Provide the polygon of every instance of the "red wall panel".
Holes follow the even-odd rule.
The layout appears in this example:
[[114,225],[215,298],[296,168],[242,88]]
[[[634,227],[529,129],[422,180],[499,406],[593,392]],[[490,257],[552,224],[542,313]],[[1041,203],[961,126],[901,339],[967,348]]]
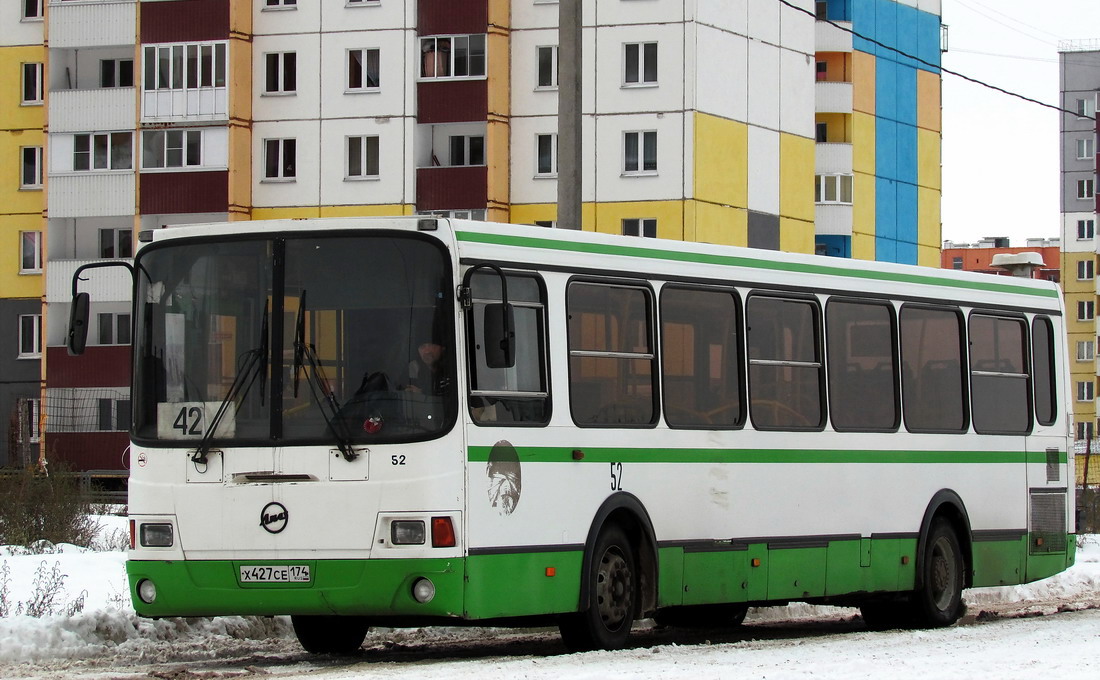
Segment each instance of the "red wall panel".
[[46,433],[47,460],[54,465],[60,463],[70,470],[82,472],[92,470],[127,470],[129,465],[127,448],[129,444],[128,432],[81,432],[79,433]]
[[200,172],[142,173],[139,176],[140,186],[140,211],[145,214],[227,212],[228,208],[228,171]]
[[486,33],[488,24],[488,0],[418,0],[418,32],[422,36],[448,34],[473,34]]
[[174,0],[168,1],[139,3],[141,43],[191,42],[195,41],[224,40],[229,37],[230,16],[229,9],[231,0]]
[[129,387],[131,380],[131,346],[88,346],[83,356],[70,357],[65,347],[46,347],[47,386],[51,388],[100,387]]
[[417,83],[417,122],[423,124],[483,121],[487,120],[487,97],[488,87],[487,80],[474,80],[452,81],[441,80],[437,81],[422,81]]
[[430,167],[417,169],[417,189],[416,204],[418,210],[485,209],[487,204],[487,166],[469,166],[467,167]]

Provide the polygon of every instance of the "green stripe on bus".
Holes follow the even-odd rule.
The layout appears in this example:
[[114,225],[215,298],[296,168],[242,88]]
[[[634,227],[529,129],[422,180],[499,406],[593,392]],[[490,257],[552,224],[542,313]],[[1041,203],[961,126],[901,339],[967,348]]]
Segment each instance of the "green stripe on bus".
[[1059,295],[1058,291],[1050,288],[1036,289],[1013,285],[982,281],[958,281],[917,274],[853,270],[841,267],[768,260],[747,257],[671,251],[643,247],[561,241],[552,239],[475,232],[457,231],[456,238],[461,241],[550,250],[557,250],[706,264],[741,267],[872,280],[889,281],[994,292],[1002,292],[1057,299]]
[[[626,462],[633,463],[754,463],[799,464],[845,463],[905,464],[968,464],[1047,463],[1046,452],[1000,451],[923,451],[901,450],[824,450],[802,449],[683,449],[624,447],[609,448],[587,447],[535,447],[517,446],[516,450],[521,462],[574,462],[573,451],[583,451],[582,463]],[[468,462],[488,462],[492,446],[471,446],[468,450]],[[1058,452],[1058,463],[1063,464],[1067,461],[1066,452]]]

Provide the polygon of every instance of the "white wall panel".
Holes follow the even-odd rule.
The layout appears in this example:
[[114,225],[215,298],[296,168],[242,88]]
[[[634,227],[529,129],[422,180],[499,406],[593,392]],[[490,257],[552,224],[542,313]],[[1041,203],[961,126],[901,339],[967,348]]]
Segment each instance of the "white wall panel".
[[[812,55],[815,51],[816,26],[819,22],[812,16],[781,5],[780,18],[781,40],[782,47]],[[814,0],[788,0],[810,13],[814,12]]]
[[49,3],[49,44],[52,49],[122,45],[135,45],[137,40],[137,0],[117,0],[76,3],[54,1]]
[[[599,68],[596,74],[598,97],[595,110],[600,114],[683,109],[684,99],[684,23],[659,25],[645,24],[618,26],[597,29],[597,50],[594,56]],[[641,43],[657,42],[657,85],[624,85],[624,44],[629,43]]]
[[[325,120],[321,124],[320,152],[321,156],[320,169],[320,205],[336,205],[401,204],[404,198],[405,167],[411,164],[412,158],[405,155],[405,127],[400,118],[362,118],[357,119]],[[379,174],[377,179],[355,179],[346,177],[347,137],[377,136],[379,141]]]
[[0,31],[0,46],[43,45],[44,23],[41,19],[35,20],[22,20],[22,2],[0,2],[0,26],[4,27],[4,31]]
[[697,66],[695,94],[697,110],[715,115],[740,121],[748,120],[748,84],[749,76],[748,41],[745,37],[704,26],[697,26],[696,62]]
[[536,134],[555,134],[557,129],[557,119],[553,116],[512,118],[510,141],[510,180],[511,202],[520,204],[541,203],[554,203],[557,199],[557,179],[548,177],[536,177]]
[[720,2],[713,0],[694,0],[694,11],[695,19],[698,23],[722,30],[744,35],[748,35],[748,24],[749,4],[743,1],[729,2]]
[[781,11],[786,14],[794,11],[773,0],[747,0],[747,35],[756,40],[767,42],[773,45],[779,45],[781,40],[780,31],[780,19]]
[[931,13],[941,17],[942,14],[942,0],[917,0],[917,8],[923,11]]
[[779,82],[780,96],[780,129],[785,132],[807,137],[814,137],[814,126],[815,122],[813,102],[815,95],[815,82],[814,78],[815,62],[813,56],[783,48],[780,52],[780,78]]
[[511,18],[513,29],[540,28],[558,27],[558,3],[535,0],[522,0],[511,4]]
[[[300,69],[299,74],[316,83],[319,72],[321,117],[328,118],[399,116],[406,114],[406,90],[412,78],[412,66],[408,61],[409,52],[406,48],[409,41],[415,41],[415,35],[399,30],[383,31],[356,31],[322,34],[320,51],[321,59],[319,70],[307,71]],[[379,49],[379,89],[372,91],[347,91],[347,52],[352,49]],[[278,106],[279,102],[273,101],[268,103]],[[303,85],[299,77],[299,91]]]
[[[750,124],[776,129],[780,126],[779,106],[780,102],[780,48],[751,39],[748,43],[748,89],[747,94],[748,120]],[[810,101],[808,98],[805,103],[808,109]]]
[[[253,206],[258,207],[321,206],[319,191],[319,173],[320,123],[317,119],[306,121],[256,122],[253,129]],[[263,174],[265,169],[264,140],[294,138],[296,142],[296,177],[292,180],[265,180]]]
[[136,195],[135,174],[128,171],[108,173],[84,173],[56,176],[51,172],[48,184],[49,217],[113,216],[134,215]]
[[[617,25],[679,22],[684,21],[688,3],[680,0],[626,0],[610,1],[604,0],[586,3],[595,5],[597,25]],[[714,0],[702,0],[714,4],[728,4],[715,2]]]
[[79,132],[132,129],[137,116],[136,107],[136,89],[131,88],[105,88],[82,90],[56,90],[50,92],[49,103],[49,123],[51,133],[64,132]]
[[[281,7],[267,7],[265,0],[251,0],[253,7],[253,34],[258,37],[270,35],[315,32],[319,31],[321,24],[321,6],[336,4],[329,2],[298,2],[295,6]],[[401,5],[408,3],[395,3]],[[343,1],[338,4],[343,5]]]
[[1097,248],[1097,242],[1096,238],[1078,240],[1077,235],[1077,220],[1094,220],[1094,234],[1097,215],[1089,212],[1074,212],[1072,213],[1063,213],[1062,250],[1066,252],[1095,252]]
[[[320,115],[321,90],[320,86],[323,56],[328,67],[343,73],[343,55],[321,54],[319,34],[287,34],[276,36],[255,37],[253,47],[253,117],[255,121],[276,120],[317,119]],[[265,94],[267,53],[296,52],[296,91],[292,94]]]
[[[334,2],[308,3],[318,5],[320,13],[320,27],[323,32],[355,31],[362,30],[387,30],[405,28],[416,28],[416,2],[406,2],[383,1],[375,4],[349,4],[338,0]],[[313,20],[314,16],[311,12],[308,20]]]
[[832,174],[836,173],[847,174],[853,174],[853,145],[849,143],[816,143],[815,148],[815,174]]
[[558,102],[557,89],[538,89],[538,47],[543,46],[557,46],[558,36],[556,31],[546,29],[534,30],[513,32],[511,43],[511,85],[512,105],[511,112],[513,116],[542,115],[556,115]]
[[749,209],[772,214],[778,214],[780,206],[779,191],[779,174],[780,134],[776,131],[751,125],[748,129],[748,205]]
[[852,236],[853,212],[853,205],[836,205],[816,204],[815,209],[815,235],[837,235]]
[[[815,23],[815,52],[852,52],[852,34],[824,21]],[[852,29],[852,23],[837,21],[838,25]]]
[[[599,116],[596,126],[595,166],[597,170],[597,201],[611,201],[674,200],[683,198],[683,115],[678,113],[640,114]],[[623,133],[627,131],[642,131],[657,130],[657,174],[639,176],[623,174]]]

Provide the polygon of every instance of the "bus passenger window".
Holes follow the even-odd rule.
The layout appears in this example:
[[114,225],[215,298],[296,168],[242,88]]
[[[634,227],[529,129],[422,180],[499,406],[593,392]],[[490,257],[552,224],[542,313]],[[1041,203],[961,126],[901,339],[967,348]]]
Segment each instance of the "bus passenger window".
[[1029,405],[1029,377],[1026,365],[1026,331],[1023,319],[972,315],[969,322],[971,389],[973,424],[976,432],[994,434],[1025,434],[1031,430],[1031,415]]
[[652,327],[652,299],[648,288],[575,282],[570,284],[567,294],[568,334],[570,365],[570,402],[573,421],[580,426],[650,425],[655,423],[657,415]]
[[962,367],[963,347],[962,317],[955,309],[937,309],[905,305],[900,312],[900,337],[902,373],[903,412],[907,429],[916,432],[964,432],[968,425],[965,403],[965,378]]
[[514,310],[516,362],[514,366],[506,368],[490,368],[486,361],[483,334],[486,305],[501,301],[500,278],[494,273],[479,271],[473,275],[471,282],[472,308],[467,328],[470,352],[470,415],[476,423],[484,425],[544,425],[550,418],[550,401],[547,385],[545,325],[545,296],[540,278],[529,274],[507,274],[508,299]]
[[824,423],[823,384],[823,364],[821,360],[820,327],[818,308],[814,301],[755,295],[749,299],[747,310],[747,342],[748,348],[750,413],[753,424],[757,429],[819,429]]
[[826,307],[826,333],[828,352],[828,372],[830,420],[837,431],[880,431],[897,429],[899,419],[898,381],[896,371],[895,324],[892,306],[883,303],[832,299]]
[[1055,378],[1054,347],[1054,331],[1050,319],[1045,317],[1036,317],[1032,324],[1032,358],[1035,410],[1036,418],[1039,424],[1046,426],[1052,425],[1057,417]]
[[698,428],[710,429],[742,426],[744,421],[739,352],[739,306],[735,294],[728,291],[683,289],[666,286],[661,293],[662,386],[664,415],[669,427]]

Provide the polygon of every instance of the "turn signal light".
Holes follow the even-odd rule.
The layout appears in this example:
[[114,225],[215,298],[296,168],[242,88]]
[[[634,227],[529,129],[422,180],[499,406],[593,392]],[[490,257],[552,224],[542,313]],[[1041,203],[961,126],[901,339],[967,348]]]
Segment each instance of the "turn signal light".
[[456,547],[456,538],[451,518],[449,517],[433,517],[431,521],[432,547]]

